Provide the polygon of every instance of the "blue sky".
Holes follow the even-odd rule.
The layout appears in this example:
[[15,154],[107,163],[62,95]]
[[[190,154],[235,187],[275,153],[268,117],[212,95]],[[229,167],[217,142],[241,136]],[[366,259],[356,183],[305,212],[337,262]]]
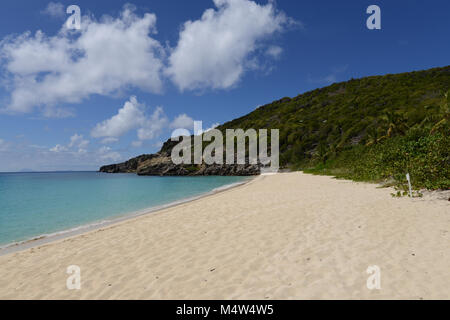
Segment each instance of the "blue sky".
[[[450,2],[443,0],[427,2],[417,0],[379,1],[302,1],[280,0],[275,2],[242,0],[148,1],[40,1],[7,0],[0,2],[0,171],[96,170],[99,165],[121,161],[140,154],[158,151],[161,142],[168,139],[173,129],[181,127],[191,128],[193,120],[203,121],[204,129],[249,113],[258,106],[286,96],[294,96],[312,89],[352,78],[425,69],[449,64]],[[373,3],[381,8],[381,30],[368,30],[366,26],[366,8]],[[81,8],[81,30],[67,30],[65,23],[69,15],[64,12],[71,3]]]

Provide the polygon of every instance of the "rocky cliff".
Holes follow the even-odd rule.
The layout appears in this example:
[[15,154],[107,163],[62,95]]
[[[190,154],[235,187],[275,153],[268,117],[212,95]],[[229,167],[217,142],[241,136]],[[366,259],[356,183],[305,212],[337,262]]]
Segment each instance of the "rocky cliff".
[[171,152],[173,148],[178,142],[173,142],[169,139],[162,147],[158,153],[138,156],[122,163],[103,166],[99,171],[106,173],[135,173],[142,176],[210,176],[214,175],[223,176],[248,176],[260,174],[260,166],[247,164],[245,165],[208,165],[204,164],[200,165],[175,165],[171,159]]

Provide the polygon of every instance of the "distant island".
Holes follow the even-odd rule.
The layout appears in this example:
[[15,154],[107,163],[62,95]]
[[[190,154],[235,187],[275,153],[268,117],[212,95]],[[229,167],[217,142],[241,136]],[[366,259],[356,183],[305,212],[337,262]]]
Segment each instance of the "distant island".
[[[287,97],[263,106],[247,115],[224,124],[217,128],[223,132],[227,129],[280,129],[280,163],[283,168],[321,174],[328,174],[360,181],[380,181],[389,179],[400,185],[406,182],[405,174],[410,173],[415,188],[450,189],[450,92],[450,66],[422,71],[367,77],[334,84],[302,94],[293,98]],[[142,175],[255,175],[260,173],[260,165],[174,165],[170,159],[170,153],[176,143],[168,140],[158,153],[136,157],[126,162],[101,167],[99,172],[116,173],[135,173]]]
[[25,169],[22,169],[16,172],[21,173],[34,173],[35,171],[31,169],[23,168]]

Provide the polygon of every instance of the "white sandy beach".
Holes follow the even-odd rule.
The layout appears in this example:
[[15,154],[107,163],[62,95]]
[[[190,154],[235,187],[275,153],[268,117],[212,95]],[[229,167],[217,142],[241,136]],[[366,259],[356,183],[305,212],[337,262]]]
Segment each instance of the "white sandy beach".
[[[392,189],[381,189],[372,184],[359,183],[296,173],[259,177],[247,184],[210,196],[73,237],[0,257],[0,299],[7,299],[450,299],[450,202],[442,200],[391,198]],[[81,290],[67,290],[66,285],[66,267],[77,264],[81,269]],[[377,265],[381,270],[381,290],[369,290],[366,285],[368,266]]]

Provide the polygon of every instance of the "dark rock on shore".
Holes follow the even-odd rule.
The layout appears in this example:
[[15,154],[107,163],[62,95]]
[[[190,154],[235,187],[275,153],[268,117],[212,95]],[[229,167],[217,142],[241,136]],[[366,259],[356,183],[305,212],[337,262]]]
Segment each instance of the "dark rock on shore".
[[122,163],[103,166],[99,171],[106,173],[135,173],[141,176],[245,176],[260,175],[260,165],[244,164],[246,165],[218,165],[220,164],[208,165],[204,164],[200,165],[189,165],[183,164],[177,165],[172,162],[171,157],[172,148],[176,146],[178,142],[174,142],[169,139],[162,147],[158,153],[154,154],[142,155]]

